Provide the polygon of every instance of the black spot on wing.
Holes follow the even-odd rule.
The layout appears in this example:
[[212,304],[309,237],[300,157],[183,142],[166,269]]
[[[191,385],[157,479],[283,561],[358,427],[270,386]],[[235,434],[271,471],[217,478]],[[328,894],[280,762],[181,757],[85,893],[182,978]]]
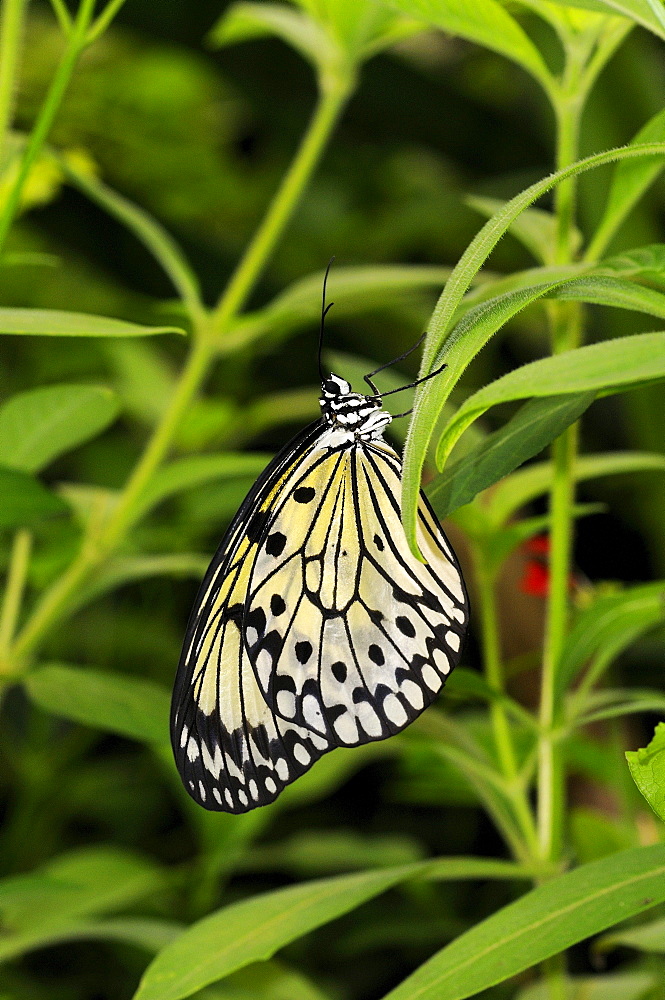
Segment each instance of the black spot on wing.
[[273,532],[268,537],[265,547],[265,551],[270,555],[277,558],[282,552],[286,544],[286,536],[280,532]]
[[308,504],[314,499],[315,493],[315,489],[312,487],[300,487],[294,491],[293,496],[295,501],[301,504]]

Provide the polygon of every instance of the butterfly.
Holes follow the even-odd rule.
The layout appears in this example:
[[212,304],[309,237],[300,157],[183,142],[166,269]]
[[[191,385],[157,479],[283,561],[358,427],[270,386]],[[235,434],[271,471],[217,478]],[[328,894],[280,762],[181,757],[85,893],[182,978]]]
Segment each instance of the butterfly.
[[[411,554],[400,518],[402,461],[382,435],[391,418],[371,378],[386,365],[365,376],[373,394],[356,393],[339,375],[322,376],[321,418],[298,433],[267,466],[238,510],[208,568],[189,619],[172,697],[171,737],[177,767],[185,787],[194,800],[207,809],[239,813],[270,803],[324,754],[339,746],[351,747],[392,736],[406,727],[435,699],[459,658],[468,620],[468,599],[458,561],[424,494],[420,492],[417,539],[425,564]],[[325,315],[325,281],[321,329]]]

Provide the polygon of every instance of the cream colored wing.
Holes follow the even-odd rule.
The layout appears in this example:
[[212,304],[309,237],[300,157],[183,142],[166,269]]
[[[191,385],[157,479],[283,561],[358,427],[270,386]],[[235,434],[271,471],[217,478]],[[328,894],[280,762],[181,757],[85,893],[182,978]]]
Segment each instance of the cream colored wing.
[[355,745],[388,737],[404,728],[432,702],[459,659],[468,619],[468,601],[456,557],[422,494],[419,512],[419,545],[429,564],[416,561],[408,547],[400,519],[401,464],[395,452],[382,442],[330,447],[325,432],[298,468],[298,474],[273,506],[251,571],[245,625],[247,649],[263,696],[278,717],[338,745]]
[[207,572],[190,618],[175,684],[171,715],[171,737],[177,765],[187,792],[204,808],[240,813],[274,800],[284,787],[303,773],[331,746],[325,738],[276,715],[260,691],[244,645],[244,617],[249,576],[271,510],[321,430],[317,422],[300,435],[270,464],[246,499],[223,540]]

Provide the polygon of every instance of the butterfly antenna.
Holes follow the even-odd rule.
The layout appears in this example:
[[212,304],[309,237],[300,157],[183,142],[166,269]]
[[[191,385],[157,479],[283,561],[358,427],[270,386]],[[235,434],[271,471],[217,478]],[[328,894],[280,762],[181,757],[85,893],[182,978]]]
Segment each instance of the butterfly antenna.
[[374,376],[389,367],[393,366],[406,358],[412,353],[421,345],[427,334],[426,330],[414,345],[408,349],[402,354],[394,359],[386,363],[364,376],[364,380],[370,385],[375,395],[379,395],[377,388],[372,380]]
[[433,378],[442,372],[447,366],[446,362],[423,377],[416,380],[409,384],[377,395],[377,398],[383,398],[389,395],[409,389],[414,388]]
[[325,317],[334,304],[333,301],[326,306],[326,289],[329,272],[336,257],[333,256],[328,263],[324,277],[323,283],[321,316],[318,349],[318,365],[321,382],[323,384],[325,380],[322,364],[322,357]]

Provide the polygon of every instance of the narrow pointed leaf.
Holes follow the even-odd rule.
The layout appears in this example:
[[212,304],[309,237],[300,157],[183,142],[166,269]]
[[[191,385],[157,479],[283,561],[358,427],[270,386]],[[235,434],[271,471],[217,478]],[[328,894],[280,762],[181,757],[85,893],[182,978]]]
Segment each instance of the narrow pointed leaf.
[[163,744],[168,743],[170,694],[167,690],[152,682],[134,677],[59,664],[49,664],[34,669],[25,680],[25,687],[32,701],[44,710],[82,724],[145,742]]
[[168,333],[186,334],[183,329],[171,325],[155,326],[146,326],[117,319],[90,314],[53,310],[0,307],[0,334],[49,336],[114,337],[137,337]]
[[[440,297],[429,324],[429,336],[425,346],[421,374],[426,374],[443,361],[447,361],[449,352],[445,342],[454,316],[469,286],[491,252],[516,218],[540,197],[563,180],[612,161],[640,157],[665,157],[665,143],[654,143],[619,148],[586,158],[535,183],[512,199],[488,221],[469,245],[451,274]],[[413,552],[418,554],[416,538],[416,511],[422,471],[430,441],[443,407],[459,376],[475,355],[476,343],[470,343],[464,359],[460,359],[453,373],[444,372],[421,387],[417,395],[404,454],[404,467],[402,501],[402,516],[406,535]]]
[[442,435],[437,452],[437,462],[441,467],[461,434],[478,416],[497,403],[536,396],[595,391],[604,394],[621,390],[629,386],[665,378],[665,333],[651,333],[619,338],[594,344],[536,361],[516,369],[473,394],[461,407]]
[[134,1000],[179,1000],[253,962],[270,958],[282,947],[349,911],[400,882],[424,871],[426,863],[416,863],[411,865],[307,882],[255,896],[228,906],[200,920],[160,953],[146,971]]
[[500,430],[490,435],[457,462],[446,466],[444,470],[427,488],[427,494],[438,516],[444,518],[461,506],[470,502],[478,493],[497,482],[527,460],[537,454],[559,435],[585,411],[595,398],[594,391],[576,394],[531,400]]
[[386,1000],[463,1000],[506,980],[526,969],[623,920],[643,912],[665,900],[665,844],[627,850],[580,867],[538,887],[466,932],[426,962],[411,976],[387,995]]

